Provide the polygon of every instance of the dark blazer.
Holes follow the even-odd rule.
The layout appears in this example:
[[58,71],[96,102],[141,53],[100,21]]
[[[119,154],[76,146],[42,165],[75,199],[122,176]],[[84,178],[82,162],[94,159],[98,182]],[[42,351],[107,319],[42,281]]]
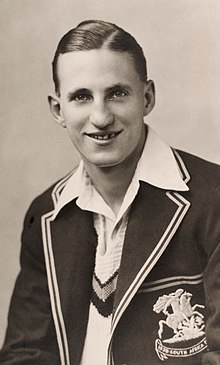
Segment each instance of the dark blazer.
[[[133,203],[126,233],[113,309],[111,338],[109,346],[109,364],[122,365],[159,365],[163,363],[169,365],[220,365],[220,184],[220,167],[184,152],[179,152],[176,156],[182,177],[189,187],[189,192],[166,191],[143,182]],[[10,307],[8,326],[5,342],[0,357],[0,363],[7,365],[17,364],[40,365],[79,365],[86,333],[97,237],[94,230],[92,214],[78,208],[74,201],[67,204],[53,220],[54,207],[69,177],[66,177],[36,199],[32,204],[26,216],[22,236],[21,261],[21,270],[16,283]]]

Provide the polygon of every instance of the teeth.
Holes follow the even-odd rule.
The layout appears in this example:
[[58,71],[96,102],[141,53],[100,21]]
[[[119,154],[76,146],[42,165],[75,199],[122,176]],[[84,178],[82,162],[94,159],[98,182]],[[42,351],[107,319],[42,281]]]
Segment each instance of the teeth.
[[109,134],[103,135],[98,135],[92,134],[89,136],[95,139],[102,140],[107,140],[113,138],[117,135],[119,134],[117,133],[113,133]]

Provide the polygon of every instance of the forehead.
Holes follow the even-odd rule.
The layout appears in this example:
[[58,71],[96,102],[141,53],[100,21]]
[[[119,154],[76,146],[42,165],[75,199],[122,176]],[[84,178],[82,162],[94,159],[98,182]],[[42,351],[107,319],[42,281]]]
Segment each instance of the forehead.
[[141,83],[140,79],[135,67],[132,57],[126,52],[119,52],[102,49],[97,50],[81,51],[70,52],[59,56],[58,63],[58,74],[61,91],[73,87],[82,87],[93,88],[98,85],[106,87],[113,83],[120,83],[131,84]]

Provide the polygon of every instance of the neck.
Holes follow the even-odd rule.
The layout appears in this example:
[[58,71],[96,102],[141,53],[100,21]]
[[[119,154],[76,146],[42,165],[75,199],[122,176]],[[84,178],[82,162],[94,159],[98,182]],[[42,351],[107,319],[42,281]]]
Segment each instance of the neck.
[[85,167],[96,189],[113,211],[117,215],[122,203],[127,190],[131,182],[135,172],[137,164],[139,160],[143,150],[146,138],[146,133],[145,133],[139,144],[137,148],[126,160],[119,164],[114,166],[106,167],[99,167],[88,163],[84,160]]

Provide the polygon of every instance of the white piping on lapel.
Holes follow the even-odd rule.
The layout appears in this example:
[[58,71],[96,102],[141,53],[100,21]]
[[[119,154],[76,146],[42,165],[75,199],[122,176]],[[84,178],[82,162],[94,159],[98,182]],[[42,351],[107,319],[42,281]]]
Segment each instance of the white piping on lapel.
[[[59,290],[58,285],[55,265],[52,245],[50,224],[53,220],[53,216],[54,210],[45,214],[41,218],[41,222],[43,242],[45,260],[47,275],[48,285],[50,296],[51,305],[52,311],[55,327],[58,345],[60,356],[61,365],[70,365],[70,362],[68,344],[66,330],[62,312]],[[52,194],[54,204],[56,203],[59,195],[72,173],[71,173],[60,181],[54,188]]]
[[186,184],[189,182],[190,178],[190,176],[183,161],[178,152],[174,149],[173,150],[173,151],[177,160],[177,162],[179,166],[179,170],[181,175],[183,179]]
[[66,184],[69,179],[73,174],[75,171],[75,169],[72,171],[61,180],[57,183],[52,192],[52,198],[54,205],[55,207],[57,203],[61,193]]
[[[112,344],[113,334],[118,323],[122,315],[141,285],[145,279],[165,250],[178,228],[180,224],[188,210],[190,206],[190,202],[183,197],[177,192],[166,192],[166,194],[178,207],[174,215],[161,238],[149,257],[141,269],[124,295],[112,317],[111,332],[109,340],[108,351],[108,365],[114,365],[114,362],[112,350]],[[186,168],[184,163],[178,153],[175,151],[176,156],[180,171],[184,181],[187,182],[190,180],[190,176]]]

